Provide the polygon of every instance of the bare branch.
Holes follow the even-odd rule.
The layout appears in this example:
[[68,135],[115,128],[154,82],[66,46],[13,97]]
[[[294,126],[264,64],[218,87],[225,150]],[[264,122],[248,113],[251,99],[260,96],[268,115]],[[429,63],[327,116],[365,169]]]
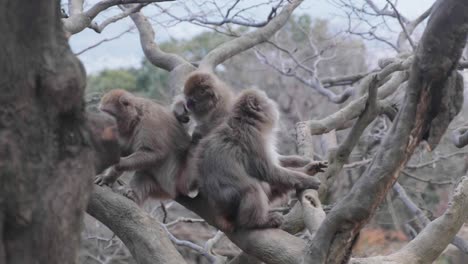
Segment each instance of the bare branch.
[[96,16],[103,11],[113,6],[119,5],[132,4],[140,4],[158,2],[162,2],[173,1],[175,0],[103,0],[97,3],[86,11],[82,12],[83,0],[77,1],[72,1],[71,5],[70,16],[67,18],[62,19],[65,30],[71,34],[75,34],[83,30],[90,25]]
[[110,24],[118,21],[129,16],[130,14],[138,12],[144,7],[149,4],[147,3],[143,3],[145,4],[137,4],[132,7],[125,9],[122,10],[124,11],[120,13],[105,20],[100,24],[94,23],[90,23],[92,24],[88,27],[92,29],[96,32],[99,33],[103,32],[101,31]]
[[[406,24],[406,32],[401,32],[398,37],[397,44],[400,50],[402,47],[404,42],[408,36],[411,36],[414,31],[420,23],[421,23],[429,16],[432,11],[434,5],[433,5],[416,19],[407,23]],[[414,51],[414,46],[413,49]]]
[[189,64],[186,60],[179,56],[175,54],[163,52],[154,40],[155,36],[155,33],[151,25],[147,19],[141,12],[130,14],[131,18],[137,27],[139,32],[140,40],[143,51],[146,57],[152,64],[165,70],[170,71],[183,64]]
[[202,247],[196,244],[186,240],[180,240],[173,235],[167,228],[164,224],[162,226],[171,241],[176,245],[186,247],[191,249],[199,253],[208,259],[211,263],[215,264],[216,263],[222,263],[216,257],[208,252]]
[[130,28],[113,37],[107,38],[105,38],[96,43],[91,45],[92,46],[87,47],[76,53],[74,54],[77,56],[78,56],[100,45],[106,42],[108,42],[117,39],[121,37],[127,33],[132,31],[134,28],[135,27],[130,27]]
[[285,24],[295,8],[301,4],[303,0],[294,0],[282,9],[282,11],[265,26],[256,30],[224,43],[208,53],[202,60],[200,63],[200,68],[210,71],[214,70],[216,66],[235,55],[252,47],[258,44],[266,41]]
[[267,16],[267,18],[265,21],[257,22],[249,21],[238,17],[239,12],[244,11],[243,9],[230,17],[230,14],[234,7],[241,1],[237,0],[226,12],[226,14],[219,20],[210,20],[205,14],[199,15],[192,15],[188,17],[181,17],[174,14],[169,11],[169,10],[158,5],[157,6],[163,13],[180,22],[187,22],[192,23],[198,25],[209,25],[218,27],[227,24],[231,24],[249,27],[262,27],[268,24],[276,15],[278,8],[282,5],[283,1],[279,1],[277,5],[272,7],[270,12]]
[[[267,65],[279,73],[286,76],[293,77],[305,85],[315,90],[326,97],[332,102],[337,104],[345,102],[348,98],[354,94],[354,90],[352,87],[348,88],[340,94],[336,94],[332,91],[323,87],[320,81],[317,77],[314,70],[310,69],[295,59],[295,57],[291,55],[297,66],[307,71],[310,75],[306,78],[301,76],[294,70],[288,69],[283,69],[278,66],[274,63],[269,62],[266,56],[257,49],[255,53],[258,59],[263,63]],[[285,52],[290,53],[289,50]]]
[[[367,95],[365,95],[351,102],[345,107],[341,109],[335,113],[323,119],[319,120],[313,120],[305,121],[306,125],[310,129],[310,133],[314,135],[322,134],[330,131],[349,121],[358,117],[360,113],[364,110],[367,99]],[[386,97],[396,91],[399,86],[408,78],[408,74],[405,72],[397,72],[392,74],[392,78],[379,88],[378,95],[378,99],[380,100]],[[362,85],[366,85],[366,81],[365,83],[364,80]],[[371,76],[368,77],[370,80]]]
[[417,164],[408,164],[406,167],[406,168],[411,169],[418,169],[426,166],[430,166],[439,161],[453,157],[453,156],[464,155],[468,154],[468,150],[464,151],[460,151],[438,156],[434,159],[433,160]]
[[[396,16],[399,23],[402,28],[402,30],[406,36],[413,50],[414,51],[416,47],[412,39],[410,34],[407,29],[406,26],[402,20],[402,18],[400,14],[395,6],[390,0],[386,0],[389,5],[390,3],[390,5],[394,11]],[[400,46],[399,48],[401,48]]]

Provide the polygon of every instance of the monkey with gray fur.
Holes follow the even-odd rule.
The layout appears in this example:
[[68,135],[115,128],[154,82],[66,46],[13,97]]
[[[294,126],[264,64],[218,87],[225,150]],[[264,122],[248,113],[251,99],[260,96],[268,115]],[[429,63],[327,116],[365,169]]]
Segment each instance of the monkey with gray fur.
[[196,126],[192,135],[192,140],[195,144],[203,137],[207,135],[216,127],[221,124],[232,108],[233,94],[231,88],[229,87],[213,74],[200,71],[196,71],[190,74],[184,85],[184,92],[188,113],[192,116],[196,123]]
[[276,104],[261,91],[249,89],[243,91],[236,100],[231,111],[222,124],[215,128],[213,132],[201,140],[195,152],[196,170],[199,176],[201,194],[206,196],[211,206],[216,212],[216,223],[220,229],[226,232],[231,232],[240,228],[248,229],[255,228],[274,228],[280,226],[282,222],[282,215],[276,212],[269,212],[269,204],[270,188],[265,188],[264,182],[281,190],[304,189],[317,189],[321,183],[318,179],[297,171],[291,170],[280,166],[275,148],[275,131],[279,116]]
[[[174,113],[179,120],[184,123],[188,122],[191,115],[197,124],[192,135],[192,141],[195,145],[202,138],[209,134],[215,128],[222,123],[229,114],[232,108],[232,103],[234,99],[233,90],[212,73],[200,71],[195,71],[190,74],[185,83],[184,88],[184,94],[185,98],[180,96],[176,97],[172,106]],[[313,175],[319,172],[323,172],[323,169],[327,167],[327,162],[315,162],[307,158],[295,155],[286,156],[282,155],[278,155],[281,167],[290,167],[308,174]]]
[[102,174],[95,177],[95,183],[101,185],[112,185],[124,171],[136,171],[130,183],[130,190],[126,195],[140,205],[149,197],[158,198],[174,198],[179,194],[188,195],[195,185],[195,179],[189,177],[190,173],[185,173],[186,163],[189,155],[190,137],[171,111],[160,105],[150,100],[136,96],[124,90],[116,89],[105,94],[102,98],[99,106],[100,110],[109,114],[116,119],[119,136],[119,143],[122,156],[118,163],[113,165]]

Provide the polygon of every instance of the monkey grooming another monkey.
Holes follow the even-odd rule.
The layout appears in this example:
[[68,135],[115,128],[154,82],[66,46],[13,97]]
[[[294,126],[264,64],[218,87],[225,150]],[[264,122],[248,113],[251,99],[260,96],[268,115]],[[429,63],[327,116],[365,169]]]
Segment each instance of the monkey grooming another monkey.
[[[175,116],[183,123],[189,122],[189,115],[191,115],[197,124],[192,135],[192,141],[195,145],[202,138],[209,134],[215,128],[223,122],[229,114],[232,108],[232,103],[234,96],[230,87],[221,81],[218,77],[211,73],[200,71],[194,71],[189,76],[185,83],[184,90],[185,99],[182,97],[176,97],[172,106]],[[290,167],[306,173],[310,175],[314,175],[319,172],[323,172],[327,166],[327,162],[315,162],[307,158],[295,155],[286,156],[282,155],[278,155],[280,165],[284,167]]]
[[136,171],[130,182],[131,190],[126,195],[140,205],[149,197],[158,198],[173,198],[179,194],[188,195],[194,183],[194,179],[190,178],[191,173],[184,173],[190,142],[190,137],[171,111],[160,105],[150,100],[136,96],[124,90],[117,89],[110,91],[103,96],[99,105],[100,110],[111,115],[116,119],[119,136],[119,143],[122,155],[119,162],[108,169],[101,175],[96,176],[95,183],[101,185],[109,185],[115,182],[124,171]]
[[232,107],[232,103],[234,95],[229,87],[213,74],[200,71],[196,71],[191,73],[185,83],[184,92],[187,109],[196,122],[196,126],[192,135],[192,143],[197,144],[201,138],[209,134],[209,132],[222,123]]
[[231,232],[237,229],[266,228],[274,228],[280,226],[282,222],[282,215],[276,212],[269,212],[269,188],[265,188],[265,183],[282,190],[303,189],[317,189],[321,183],[318,179],[297,171],[291,170],[280,166],[275,149],[275,131],[279,116],[276,104],[261,91],[249,89],[243,91],[234,103],[231,113],[227,116],[225,121],[211,133],[200,141],[195,153],[197,162],[196,167],[199,176],[201,194],[205,195],[216,212],[216,223],[220,229],[226,232]]

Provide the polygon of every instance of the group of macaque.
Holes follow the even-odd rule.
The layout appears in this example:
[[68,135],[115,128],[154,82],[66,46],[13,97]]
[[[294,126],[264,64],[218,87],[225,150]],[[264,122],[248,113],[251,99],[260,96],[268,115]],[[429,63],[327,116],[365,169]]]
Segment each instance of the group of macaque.
[[[246,89],[237,95],[212,73],[195,71],[186,80],[182,96],[177,96],[170,109],[150,100],[136,96],[124,90],[111,90],[102,97],[99,108],[116,119],[119,135],[119,143],[121,154],[121,160],[96,177],[95,183],[109,185],[113,184],[124,171],[136,171],[125,195],[141,206],[148,197],[173,199],[180,195],[192,197],[199,195],[205,197],[214,211],[217,227],[226,232],[231,232],[237,229],[266,228],[280,227],[283,218],[281,214],[276,212],[269,212],[271,202],[285,195],[291,190],[317,189],[321,182],[313,175],[324,170],[326,164],[298,156],[280,156],[276,150],[276,132],[279,119],[278,107],[264,92],[253,89]],[[185,124],[192,119],[196,124],[191,137]]]

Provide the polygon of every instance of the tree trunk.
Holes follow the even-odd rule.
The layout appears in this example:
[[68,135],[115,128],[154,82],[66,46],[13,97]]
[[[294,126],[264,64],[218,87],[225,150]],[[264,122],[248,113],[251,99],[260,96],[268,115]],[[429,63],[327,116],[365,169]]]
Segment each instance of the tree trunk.
[[62,29],[59,1],[38,0],[34,1],[0,1],[0,37],[2,45],[0,52],[0,213],[0,263],[74,263],[76,258],[84,212],[92,186],[91,175],[94,175],[93,156],[85,123],[83,96],[85,84],[85,73],[81,64],[71,52]]

